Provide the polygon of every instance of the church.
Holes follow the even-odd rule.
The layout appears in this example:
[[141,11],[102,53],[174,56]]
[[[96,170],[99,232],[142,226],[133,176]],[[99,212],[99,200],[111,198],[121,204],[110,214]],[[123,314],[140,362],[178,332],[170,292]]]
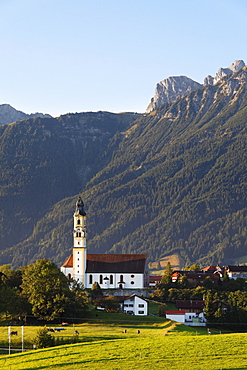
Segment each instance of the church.
[[86,213],[84,209],[84,204],[81,198],[79,196],[74,214],[73,247],[72,253],[61,267],[61,271],[70,279],[76,280],[82,283],[85,288],[91,288],[94,282],[99,282],[98,283],[102,289],[142,289],[148,286],[148,281],[149,275],[146,260],[146,254],[87,254],[86,237]]

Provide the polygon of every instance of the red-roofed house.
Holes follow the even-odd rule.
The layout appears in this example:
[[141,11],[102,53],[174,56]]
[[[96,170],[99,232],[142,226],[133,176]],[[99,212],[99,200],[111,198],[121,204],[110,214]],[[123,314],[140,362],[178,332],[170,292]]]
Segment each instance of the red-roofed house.
[[163,276],[155,275],[150,275],[149,278],[149,287],[154,287],[158,285],[159,284],[160,284],[162,277]]
[[198,300],[177,300],[175,304],[177,309],[183,311],[191,313],[193,312],[196,313],[202,312],[204,307],[204,301]]
[[73,237],[74,241],[72,253],[61,267],[61,271],[67,276],[83,283],[85,288],[91,288],[94,282],[98,282],[101,288],[110,288],[114,289],[118,288],[123,289],[141,289],[148,285],[148,280],[149,276],[146,261],[146,254],[87,254],[86,241],[86,214],[84,210],[84,205],[80,197],[76,204],[76,210],[74,214],[74,226]]
[[198,313],[190,312],[189,313],[184,310],[176,311],[171,311],[167,310],[166,313],[166,318],[183,324],[189,326],[206,326],[206,320],[204,316],[203,312]]
[[229,278],[234,279],[240,278],[247,279],[247,267],[246,265],[242,266],[239,266],[229,265],[225,267],[225,270]]
[[219,284],[219,280],[220,278],[219,274],[215,274],[210,271],[197,271],[185,270],[183,271],[174,271],[172,274],[172,282],[176,282],[180,280],[178,279],[183,276],[186,276],[188,281],[189,286],[192,287],[203,286],[204,280],[207,277],[209,277],[214,285],[216,286]]

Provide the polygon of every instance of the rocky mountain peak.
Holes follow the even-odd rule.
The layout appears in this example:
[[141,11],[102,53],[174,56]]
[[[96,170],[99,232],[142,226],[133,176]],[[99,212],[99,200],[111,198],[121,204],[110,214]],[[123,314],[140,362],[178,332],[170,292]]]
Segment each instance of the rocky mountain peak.
[[154,96],[151,101],[146,110],[146,114],[147,113],[151,112],[159,106],[167,102],[172,102],[188,94],[192,91],[204,86],[199,83],[185,76],[172,76],[157,83]]
[[8,104],[1,104],[0,107],[0,125],[8,124],[14,122],[30,118],[36,117],[40,117],[42,118],[47,117],[51,118],[52,117],[48,114],[38,113],[27,114],[21,111],[17,110],[10,105]]
[[216,74],[214,78],[210,75],[207,76],[204,80],[204,84],[205,86],[210,85],[214,85],[224,77],[238,71],[245,66],[245,62],[242,60],[235,60],[230,67],[224,68],[220,68]]
[[[157,83],[154,96],[151,101],[146,110],[146,113],[149,113],[154,110],[161,105],[167,102],[173,102],[182,97],[188,94],[193,91],[203,87],[203,85],[185,76],[173,76],[165,79]],[[204,80],[204,86],[210,85],[214,85],[224,77],[240,70],[245,66],[245,62],[242,60],[235,60],[230,67],[224,68],[220,68],[214,77],[208,75]]]

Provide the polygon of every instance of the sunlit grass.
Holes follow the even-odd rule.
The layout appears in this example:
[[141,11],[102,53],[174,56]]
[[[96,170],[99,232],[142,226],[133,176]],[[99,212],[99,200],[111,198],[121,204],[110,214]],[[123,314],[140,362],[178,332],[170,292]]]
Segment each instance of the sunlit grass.
[[[208,335],[205,328],[188,328],[180,324],[168,321],[154,323],[150,322],[132,322],[128,321],[121,324],[112,322],[107,324],[96,322],[70,326],[62,333],[54,333],[67,339],[73,337],[75,329],[79,331],[79,338],[85,342],[10,355],[0,356],[0,365],[4,370],[53,369],[87,369],[96,370],[138,369],[179,369],[184,370],[193,369],[197,370],[204,369],[210,370],[223,369],[247,369],[247,334],[226,334]],[[31,340],[37,331],[38,327],[25,327],[26,336]],[[0,327],[0,339],[3,340],[6,336],[7,328]],[[128,332],[123,333],[124,329]]]

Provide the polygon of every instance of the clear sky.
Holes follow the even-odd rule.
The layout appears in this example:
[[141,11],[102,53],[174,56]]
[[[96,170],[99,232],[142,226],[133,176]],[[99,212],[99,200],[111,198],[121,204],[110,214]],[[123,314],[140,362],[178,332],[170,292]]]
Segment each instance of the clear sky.
[[27,113],[38,111],[56,116],[66,113],[104,110],[114,112],[130,111],[144,112],[154,93],[156,83],[170,76],[184,75],[202,83],[205,76],[209,74],[214,75],[220,67],[229,67],[235,59],[243,59],[247,65],[247,0],[81,0],[0,0],[0,44],[1,48],[0,67],[0,104],[8,103],[14,107]]

